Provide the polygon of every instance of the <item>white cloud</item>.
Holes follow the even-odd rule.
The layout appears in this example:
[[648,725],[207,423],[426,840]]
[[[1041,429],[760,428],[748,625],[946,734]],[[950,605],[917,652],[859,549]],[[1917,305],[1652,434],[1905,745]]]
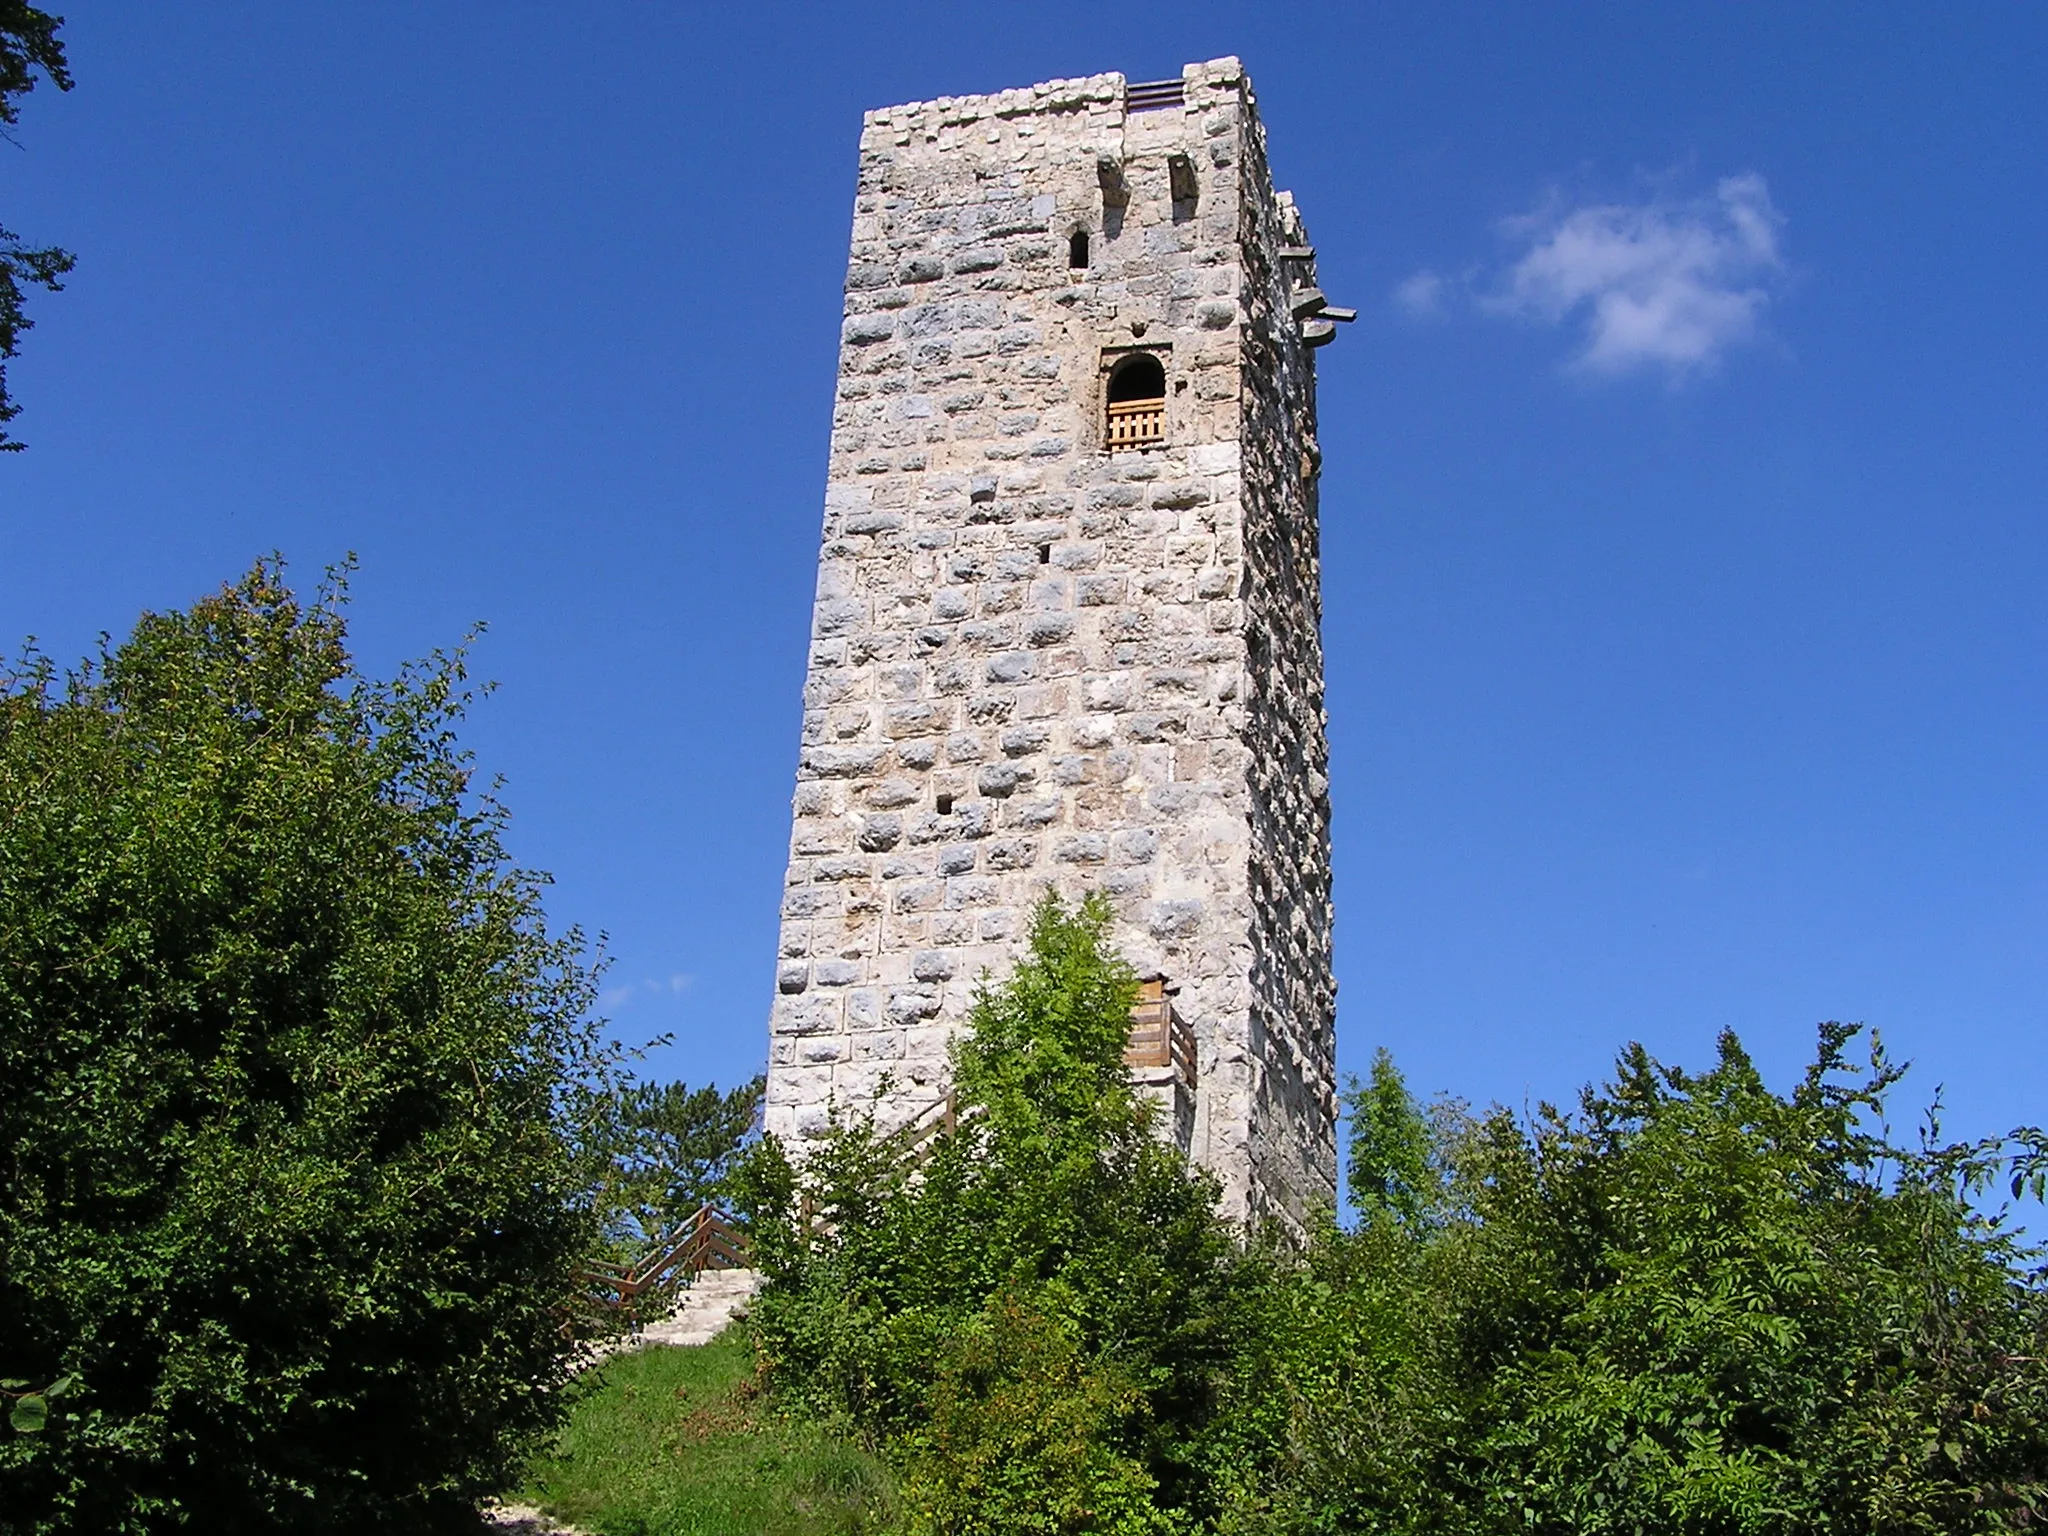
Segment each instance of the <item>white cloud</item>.
[[1583,324],[1585,341],[1576,361],[1586,371],[1615,375],[1647,366],[1664,368],[1675,377],[1713,366],[1728,349],[1752,338],[1784,268],[1777,237],[1784,221],[1773,205],[1763,176],[1747,173],[1722,179],[1712,196],[1681,202],[1659,197],[1640,204],[1599,204],[1539,212],[1505,226],[1527,248],[1483,303],[1489,310],[1555,324]]
[[649,978],[607,989],[598,998],[598,1007],[608,1013],[622,1012],[639,999],[664,994],[679,995],[690,989],[696,979],[692,973],[675,973],[663,980]]
[[1415,273],[1398,285],[1393,292],[1393,301],[1402,312],[1412,319],[1429,319],[1441,314],[1444,308],[1445,282],[1440,275],[1426,268]]

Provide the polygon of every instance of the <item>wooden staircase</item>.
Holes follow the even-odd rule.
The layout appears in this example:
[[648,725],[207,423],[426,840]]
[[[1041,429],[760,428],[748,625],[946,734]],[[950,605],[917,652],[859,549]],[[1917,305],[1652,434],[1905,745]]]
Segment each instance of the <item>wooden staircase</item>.
[[706,1343],[727,1325],[759,1287],[759,1275],[747,1266],[745,1239],[727,1214],[708,1202],[631,1263],[597,1262],[584,1269],[585,1304],[593,1313],[625,1324],[630,1331],[619,1347],[632,1348],[642,1343]]

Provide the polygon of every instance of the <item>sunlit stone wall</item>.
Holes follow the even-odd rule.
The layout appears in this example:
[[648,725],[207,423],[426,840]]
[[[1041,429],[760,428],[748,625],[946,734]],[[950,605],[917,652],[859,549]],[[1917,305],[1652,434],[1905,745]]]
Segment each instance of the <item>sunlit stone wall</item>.
[[[907,1120],[944,1096],[948,1038],[962,1025],[977,977],[1013,964],[1032,905],[1044,889],[1105,892],[1118,912],[1116,943],[1141,972],[1167,976],[1198,1042],[1199,1072],[1188,1150],[1220,1176],[1233,1214],[1293,1220],[1334,1196],[1334,997],[1315,486],[1314,369],[1289,297],[1316,281],[1298,213],[1271,185],[1250,85],[1235,59],[1187,67],[1180,90],[1128,95],[1120,74],[878,110],[865,118],[771,1038],[767,1128],[798,1145],[823,1129],[831,1102]],[[1136,350],[1154,354],[1166,370],[1166,441],[1114,453],[1103,447],[1109,373]]]

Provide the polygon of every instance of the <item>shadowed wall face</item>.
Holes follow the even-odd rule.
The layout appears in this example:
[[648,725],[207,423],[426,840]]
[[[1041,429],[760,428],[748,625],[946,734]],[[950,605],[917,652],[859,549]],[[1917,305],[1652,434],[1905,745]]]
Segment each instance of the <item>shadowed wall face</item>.
[[1104,891],[1118,912],[1117,945],[1143,974],[1164,978],[1195,1041],[1194,1085],[1161,1126],[1221,1177],[1232,1214],[1294,1221],[1335,1195],[1334,1000],[1319,602],[1313,357],[1291,295],[1314,290],[1313,258],[1292,199],[1272,189],[1249,82],[1229,59],[1188,67],[1180,81],[1130,87],[1118,74],[874,111],[864,129],[772,1031],[767,1127],[797,1146],[824,1129],[830,1103],[906,1122],[944,1098],[947,1041],[964,1020],[976,977],[1008,969],[1039,893]]

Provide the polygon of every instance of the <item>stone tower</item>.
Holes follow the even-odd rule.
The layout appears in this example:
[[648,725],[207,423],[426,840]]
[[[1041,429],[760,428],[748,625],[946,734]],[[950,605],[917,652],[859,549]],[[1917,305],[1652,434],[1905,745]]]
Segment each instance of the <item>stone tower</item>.
[[1335,332],[1298,211],[1271,183],[1251,86],[1237,60],[1224,58],[1144,86],[1114,74],[877,110],[864,121],[771,1043],[766,1127],[797,1145],[823,1129],[830,1102],[908,1122],[944,1099],[948,1040],[964,1019],[978,975],[1008,970],[1040,892],[1106,892],[1118,912],[1117,945],[1150,981],[1131,1060],[1185,1149],[1220,1177],[1231,1214],[1290,1221],[1335,1196],[1334,993],[1320,599],[1313,349]]

